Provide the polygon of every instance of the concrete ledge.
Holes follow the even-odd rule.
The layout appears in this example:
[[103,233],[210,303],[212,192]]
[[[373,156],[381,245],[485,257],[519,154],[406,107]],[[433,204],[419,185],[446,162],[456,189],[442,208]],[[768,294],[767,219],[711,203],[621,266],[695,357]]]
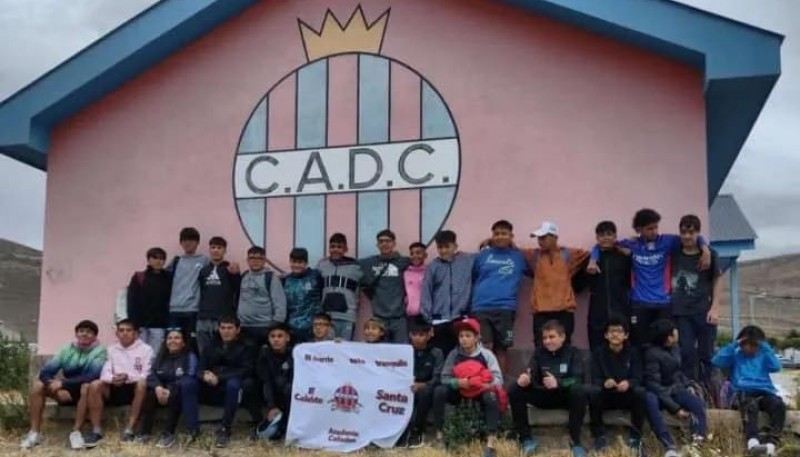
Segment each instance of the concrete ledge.
[[[72,406],[61,406],[53,402],[48,402],[45,407],[44,416],[45,419],[58,421],[73,421],[75,418],[76,407]],[[201,422],[214,422],[221,421],[223,414],[223,409],[219,407],[199,405],[199,418]],[[126,419],[128,414],[129,406],[121,406],[119,407],[105,407],[103,414],[105,420]],[[237,412],[236,419],[236,423],[246,424],[251,422],[250,416],[245,410],[240,408]],[[166,419],[167,408],[158,408],[156,415],[156,419]]]

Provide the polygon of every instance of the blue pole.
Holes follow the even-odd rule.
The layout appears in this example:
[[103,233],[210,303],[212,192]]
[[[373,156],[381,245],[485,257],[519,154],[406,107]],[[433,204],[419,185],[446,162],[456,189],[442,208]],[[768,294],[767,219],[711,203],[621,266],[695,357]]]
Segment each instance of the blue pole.
[[732,336],[734,339],[740,330],[740,314],[739,289],[738,256],[731,259],[730,272],[730,287],[731,309]]

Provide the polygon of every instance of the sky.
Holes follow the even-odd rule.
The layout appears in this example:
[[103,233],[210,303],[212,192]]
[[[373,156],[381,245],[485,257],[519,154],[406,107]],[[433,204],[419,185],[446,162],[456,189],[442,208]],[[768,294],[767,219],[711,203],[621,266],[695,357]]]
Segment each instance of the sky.
[[[723,187],[723,193],[733,193],[759,236],[755,250],[747,253],[743,258],[758,258],[800,252],[800,113],[800,20],[800,0],[679,0],[684,3],[785,35],[782,56],[783,73]],[[140,11],[153,4],[154,0],[0,0],[0,101],[6,98]],[[42,247],[46,177],[44,173],[0,155],[0,236],[38,249]]]

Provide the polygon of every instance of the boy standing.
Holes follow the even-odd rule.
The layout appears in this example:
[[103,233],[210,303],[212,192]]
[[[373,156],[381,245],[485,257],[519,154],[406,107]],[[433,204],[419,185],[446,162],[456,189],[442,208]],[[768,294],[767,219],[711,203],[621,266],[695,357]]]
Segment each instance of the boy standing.
[[569,431],[571,442],[571,449],[573,457],[586,457],[586,451],[581,445],[581,429],[586,412],[589,396],[587,389],[583,384],[584,378],[584,369],[580,354],[576,349],[565,343],[566,339],[565,330],[560,322],[553,320],[544,324],[542,328],[542,345],[535,348],[528,369],[518,377],[516,384],[509,389],[509,401],[516,430],[519,435],[521,452],[525,456],[532,455],[538,446],[537,441],[532,437],[528,420],[527,404],[544,409],[563,409],[569,412]]
[[273,272],[266,268],[266,258],[265,251],[262,247],[254,246],[247,251],[247,259],[249,270],[242,275],[239,294],[238,317],[241,323],[242,336],[254,346],[259,347],[267,343],[269,327],[276,323],[285,322],[287,313],[286,296],[279,277]]
[[[660,213],[648,208],[636,212],[633,221],[633,227],[638,236],[634,238],[621,240],[617,245],[632,256],[631,321],[631,340],[634,345],[646,344],[649,340],[648,330],[653,322],[660,319],[668,319],[672,317],[669,275],[670,256],[681,244],[679,235],[659,234]],[[699,262],[701,269],[706,270],[710,264],[710,252],[704,238],[700,237],[697,242],[702,251]],[[592,249],[590,263],[586,270],[592,275],[603,272],[597,264],[600,254],[600,248],[596,246]]]
[[269,344],[262,347],[256,364],[256,370],[259,380],[263,386],[263,398],[267,413],[266,422],[261,424],[258,431],[261,437],[271,440],[281,439],[285,434],[290,412],[291,396],[293,377],[293,364],[290,327],[282,323],[276,323],[269,331]]
[[147,250],[147,268],[143,271],[138,271],[132,276],[127,291],[127,316],[140,330],[140,338],[155,351],[159,350],[164,340],[164,333],[169,321],[169,306],[172,282],[172,277],[164,268],[166,260],[166,252],[161,248],[155,247]]
[[[480,402],[484,416],[483,420],[487,441],[482,457],[496,457],[495,444],[500,418],[499,395],[503,388],[503,379],[499,364],[493,353],[480,345],[480,323],[474,319],[468,318],[454,323],[454,329],[458,334],[459,346],[448,355],[443,365],[440,385],[434,388],[433,411],[436,434],[436,447],[443,447],[443,431],[445,403],[455,404],[467,400]],[[473,366],[479,367],[481,373],[473,377],[458,377],[459,368],[472,370]]]
[[555,320],[561,323],[566,333],[566,344],[570,344],[572,334],[574,330],[574,313],[577,305],[572,284],[573,277],[578,274],[585,268],[589,255],[587,251],[580,249],[558,247],[558,228],[556,224],[545,221],[536,231],[531,234],[538,242],[539,248],[525,251],[526,259],[533,274],[534,279],[531,297],[531,305],[533,313],[533,326],[534,342],[537,347],[541,345],[541,329],[545,322]]
[[421,289],[427,267],[424,262],[427,258],[427,249],[425,245],[420,242],[414,242],[409,247],[409,252],[410,264],[404,273],[404,278],[406,298],[406,317],[413,318],[421,314]]
[[373,317],[367,320],[364,324],[364,342],[369,343],[381,343],[385,341],[386,329],[386,324],[381,318]]
[[617,228],[613,221],[603,221],[597,224],[595,231],[597,245],[600,249],[598,261],[599,273],[590,276],[589,285],[590,294],[587,324],[589,344],[592,351],[606,345],[607,325],[612,314],[625,317],[628,323],[631,319],[630,301],[631,263],[631,258],[616,249],[617,241]]
[[675,443],[660,413],[661,406],[681,419],[691,419],[692,436],[695,442],[702,442],[706,434],[706,412],[703,400],[689,392],[690,382],[681,369],[680,356],[677,346],[679,337],[677,328],[671,320],[661,319],[652,324],[650,332],[652,336],[651,346],[647,348],[644,361],[645,365],[644,377],[647,390],[646,403],[648,417],[655,434],[666,450],[665,457],[677,457]]
[[198,309],[200,300],[200,291],[199,272],[209,261],[208,257],[203,254],[198,254],[197,250],[200,240],[200,233],[194,227],[186,227],[181,230],[179,237],[184,254],[175,257],[167,268],[172,275],[172,285],[170,299],[170,327],[179,327],[187,337],[190,347],[196,347],[196,329]]
[[[714,357],[712,361],[715,366],[730,372],[730,377],[737,400],[749,453],[774,456],[780,444],[780,435],[784,427],[786,415],[786,407],[770,377],[770,373],[775,373],[781,371],[781,364],[773,350],[766,341],[766,336],[763,330],[756,326],[750,325],[741,330],[735,341],[721,349]],[[759,412],[765,412],[769,418],[769,427],[765,441],[759,440]]]
[[361,261],[364,277],[362,281],[365,293],[371,301],[373,315],[381,319],[386,325],[386,341],[396,343],[408,343],[407,321],[405,310],[406,295],[403,276],[410,263],[409,258],[402,256],[395,251],[396,243],[396,236],[391,230],[385,229],[378,233],[376,237],[379,254],[365,259]]
[[109,347],[107,353],[108,357],[103,366],[100,378],[90,384],[88,403],[90,419],[93,429],[85,438],[84,448],[95,448],[102,439],[102,414],[105,405],[119,406],[130,405],[128,423],[121,436],[121,442],[132,442],[135,437],[134,431],[137,425],[147,391],[147,380],[154,355],[153,350],[145,343],[139,339],[138,329],[131,320],[125,319],[117,323],[116,330],[117,342]]
[[409,322],[409,337],[414,350],[414,382],[412,386],[414,394],[414,408],[407,435],[408,439],[407,443],[408,447],[413,448],[422,446],[428,417],[433,401],[435,387],[439,384],[444,362],[444,357],[440,349],[431,345],[432,329],[430,324],[419,316]]
[[721,273],[716,252],[711,250],[711,267],[702,271],[698,265],[701,251],[697,243],[701,227],[700,219],[694,215],[686,215],[681,218],[679,225],[682,246],[672,255],[672,307],[680,338],[680,346],[682,369],[688,378],[700,382],[705,388],[709,388],[711,383],[711,360],[714,342],[712,338],[713,326],[718,325],[719,309],[719,300],[722,284],[720,280]]
[[457,234],[447,229],[436,234],[435,239],[436,246],[439,257],[433,260],[425,272],[421,294],[421,313],[424,318],[433,325],[433,337],[430,343],[441,350],[443,354],[449,354],[458,344],[458,339],[452,327],[455,321],[467,316],[469,311],[472,286],[472,272],[475,256],[471,254],[462,253],[458,251]]
[[607,320],[605,335],[607,344],[594,350],[591,357],[592,371],[591,375],[593,387],[590,397],[590,412],[592,433],[595,439],[595,450],[600,451],[608,447],[608,440],[605,434],[603,422],[603,414],[606,410],[617,409],[628,409],[631,414],[631,427],[628,445],[637,457],[641,447],[641,439],[646,412],[645,403],[645,391],[642,385],[642,367],[638,349],[634,350],[627,344],[628,336],[627,318],[612,314]]
[[308,268],[308,251],[303,248],[294,248],[290,254],[290,274],[283,278],[283,286],[287,300],[287,322],[292,333],[292,339],[295,345],[312,339],[312,326],[314,317],[320,310],[322,290],[322,278],[316,270]]
[[323,279],[322,304],[322,310],[331,316],[335,336],[349,342],[353,339],[355,323],[357,319],[358,311],[359,286],[364,274],[358,262],[351,257],[347,257],[348,248],[346,236],[340,233],[334,233],[329,240],[329,257],[320,261],[317,268]]
[[76,414],[73,429],[69,436],[71,450],[78,450],[84,448],[84,441],[80,430],[85,422],[88,402],[88,391],[91,382],[99,378],[106,356],[106,349],[97,342],[98,324],[88,320],[82,320],[75,327],[75,341],[59,349],[55,356],[44,365],[37,380],[33,384],[29,399],[30,430],[23,439],[20,445],[21,449],[30,449],[42,443],[41,427],[46,398],[51,398],[61,405],[76,405]]
[[510,222],[502,220],[494,223],[492,227],[492,234],[490,246],[481,250],[475,258],[473,269],[472,311],[480,324],[483,343],[487,349],[496,353],[502,369],[506,369],[506,350],[513,345],[513,330],[520,283],[524,273],[530,275],[530,270],[522,252],[513,245],[513,227]]
[[238,265],[230,263],[224,259],[227,248],[227,242],[223,237],[215,236],[209,240],[209,252],[210,262],[200,270],[199,277],[201,297],[198,310],[197,337],[199,350],[202,352],[214,337],[219,318],[225,315],[229,315],[235,312],[241,278]]

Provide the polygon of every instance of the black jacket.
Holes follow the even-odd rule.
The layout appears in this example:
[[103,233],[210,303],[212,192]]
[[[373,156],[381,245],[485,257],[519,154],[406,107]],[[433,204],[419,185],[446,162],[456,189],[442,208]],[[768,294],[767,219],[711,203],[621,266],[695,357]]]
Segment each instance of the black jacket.
[[[130,281],[127,292],[127,309],[128,317],[140,327],[151,328],[166,328],[169,321],[169,305],[171,293],[172,277],[168,271],[164,270],[156,271],[148,267],[144,272],[135,272]],[[156,351],[160,348],[152,348]]]
[[657,396],[662,404],[669,412],[674,414],[680,409],[680,405],[673,400],[672,396],[677,390],[687,388],[690,382],[681,369],[681,362],[678,347],[671,348],[660,346],[652,346],[647,349],[645,356],[645,371],[644,376],[646,388]]
[[200,292],[201,296],[198,309],[198,319],[216,320],[225,315],[235,314],[241,280],[241,274],[233,274],[228,271],[229,262],[224,261],[217,265],[210,263],[201,269],[199,273]]
[[444,357],[440,349],[429,345],[424,349],[414,349],[414,382],[423,382],[432,387],[439,383],[444,362]]
[[213,372],[218,378],[221,383],[232,377],[238,377],[242,380],[253,376],[254,367],[255,351],[252,346],[245,342],[241,337],[229,343],[225,344],[217,334],[202,352],[200,364],[200,369],[198,369],[199,376],[202,377],[202,373],[207,370]]
[[183,353],[174,355],[168,354],[160,354],[156,358],[147,379],[148,387],[153,388],[158,386],[165,387],[169,387],[178,383],[184,376],[197,377],[198,360],[194,353],[187,350]]
[[275,353],[267,344],[261,348],[256,365],[256,371],[259,379],[263,384],[263,394],[267,410],[277,407],[282,410],[288,408],[291,398],[291,391],[292,387],[294,370],[291,346],[284,354]]
[[627,381],[631,389],[641,385],[642,373],[641,361],[638,350],[625,345],[619,353],[613,352],[607,344],[596,349],[592,354],[592,358],[591,362],[592,368],[592,384],[602,388],[604,383],[608,379],[612,379],[617,382]]
[[594,319],[604,322],[611,311],[626,316],[630,316],[630,301],[629,296],[631,280],[631,258],[614,249],[600,252],[600,257],[597,263],[601,271],[598,275],[590,275],[590,303],[589,316],[590,322]]
[[542,381],[547,373],[551,374],[557,379],[560,388],[568,388],[574,385],[579,385],[584,383],[584,370],[582,358],[578,350],[573,347],[568,345],[564,345],[557,351],[551,352],[542,347],[535,350],[529,364],[531,379],[531,385],[535,387],[543,387]]

